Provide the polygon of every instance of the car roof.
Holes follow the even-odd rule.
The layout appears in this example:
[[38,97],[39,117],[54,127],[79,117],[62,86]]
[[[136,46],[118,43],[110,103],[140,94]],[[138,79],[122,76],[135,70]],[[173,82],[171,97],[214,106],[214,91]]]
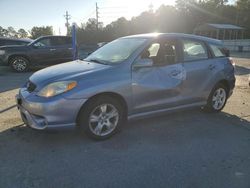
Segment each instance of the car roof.
[[217,44],[221,44],[223,43],[219,40],[202,36],[190,34],[178,33],[146,33],[148,34],[143,34],[133,35],[122,37],[123,38],[145,38],[149,39],[151,38],[166,37],[171,37],[184,38],[189,39],[200,40],[209,43]]
[[47,38],[54,37],[52,38],[60,37],[67,38],[71,38],[71,36],[55,35],[45,35],[47,36],[42,36],[38,38]]

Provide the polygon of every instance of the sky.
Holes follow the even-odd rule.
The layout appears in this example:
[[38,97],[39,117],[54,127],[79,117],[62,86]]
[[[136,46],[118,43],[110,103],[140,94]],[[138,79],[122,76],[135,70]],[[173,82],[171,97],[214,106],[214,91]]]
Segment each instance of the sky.
[[24,28],[26,30],[30,30],[34,26],[53,26],[54,34],[66,34],[65,21],[64,15],[67,10],[71,17],[69,22],[78,24],[87,22],[88,18],[94,18],[97,16],[95,14],[96,2],[98,6],[99,17],[99,21],[104,23],[104,25],[108,24],[120,17],[124,17],[131,20],[131,17],[139,15],[142,12],[149,9],[149,5],[153,5],[154,10],[158,8],[161,4],[170,5],[174,5],[176,0],[0,0],[0,26],[6,28],[10,26],[17,30],[20,28]]

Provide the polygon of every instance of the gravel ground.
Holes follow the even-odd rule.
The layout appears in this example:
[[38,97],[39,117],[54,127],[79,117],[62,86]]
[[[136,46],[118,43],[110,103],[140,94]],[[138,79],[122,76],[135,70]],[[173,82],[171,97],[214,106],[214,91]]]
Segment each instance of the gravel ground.
[[18,90],[17,88],[29,77],[31,73],[20,74],[12,73],[6,68],[0,68],[0,187],[26,187],[130,187],[220,187],[250,187],[250,89],[247,82],[247,78],[250,71],[250,59],[235,58],[237,82],[236,87],[223,112],[216,114],[207,114],[197,110],[191,110],[143,120],[129,122],[122,132],[108,140],[101,142],[95,142],[74,130],[66,131],[40,132],[32,130],[23,125],[15,105],[14,97]]

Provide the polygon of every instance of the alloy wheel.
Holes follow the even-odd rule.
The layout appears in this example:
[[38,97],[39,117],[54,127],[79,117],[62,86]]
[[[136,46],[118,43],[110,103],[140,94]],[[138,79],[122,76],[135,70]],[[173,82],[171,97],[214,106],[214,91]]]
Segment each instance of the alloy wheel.
[[110,104],[102,104],[93,109],[95,110],[93,110],[90,114],[89,119],[89,127],[92,133],[98,136],[105,136],[111,133],[114,131],[118,123],[119,119],[119,113],[117,109],[114,105]]
[[215,91],[212,98],[212,105],[215,110],[220,110],[224,105],[226,101],[226,92],[224,88],[219,88],[216,90]]
[[13,68],[17,71],[20,72],[24,71],[27,67],[27,62],[24,60],[20,58],[16,59],[15,59],[12,64]]

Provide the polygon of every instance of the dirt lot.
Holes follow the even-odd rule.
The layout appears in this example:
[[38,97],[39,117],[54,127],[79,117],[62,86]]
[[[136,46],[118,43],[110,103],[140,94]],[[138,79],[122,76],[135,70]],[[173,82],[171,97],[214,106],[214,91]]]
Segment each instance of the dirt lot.
[[237,81],[234,93],[228,102],[223,112],[216,114],[206,114],[197,109],[128,123],[121,133],[110,139],[102,142],[95,142],[74,130],[66,131],[40,132],[32,130],[23,125],[15,105],[14,97],[18,90],[18,88],[32,73],[19,74],[10,72],[8,68],[0,68],[0,187],[120,187],[220,187],[250,187],[250,89],[247,82],[247,78],[250,71],[250,59],[242,59],[235,59]]

